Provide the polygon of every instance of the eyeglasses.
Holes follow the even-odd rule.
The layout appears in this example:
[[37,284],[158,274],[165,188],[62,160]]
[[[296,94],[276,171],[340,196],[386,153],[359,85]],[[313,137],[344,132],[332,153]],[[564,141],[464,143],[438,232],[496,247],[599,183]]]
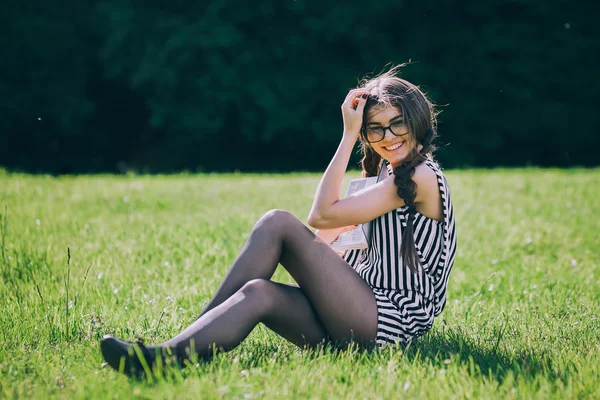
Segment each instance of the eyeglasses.
[[403,136],[408,134],[408,132],[404,133],[395,133],[401,131],[405,125],[404,121],[396,121],[386,127],[375,126],[363,128],[363,132],[365,132],[367,140],[371,143],[382,141],[385,137],[387,128],[395,136]]

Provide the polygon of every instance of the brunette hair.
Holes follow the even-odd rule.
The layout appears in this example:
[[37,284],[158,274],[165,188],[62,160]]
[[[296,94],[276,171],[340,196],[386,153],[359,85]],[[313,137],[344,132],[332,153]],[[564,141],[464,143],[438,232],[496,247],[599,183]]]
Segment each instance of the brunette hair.
[[414,241],[413,224],[416,212],[415,203],[417,185],[412,179],[416,167],[428,158],[433,159],[433,152],[437,149],[433,142],[437,136],[436,125],[436,119],[437,113],[433,104],[417,86],[405,80],[398,77],[398,69],[407,64],[399,64],[373,78],[363,78],[358,87],[368,92],[368,98],[363,113],[363,122],[360,138],[363,156],[362,165],[364,177],[377,176],[384,166],[380,155],[374,151],[366,137],[366,126],[368,113],[375,107],[395,107],[401,110],[409,131],[409,136],[414,146],[406,161],[393,169],[394,181],[397,187],[397,194],[404,200],[408,210],[407,224],[402,236],[401,255],[404,262],[414,273],[420,264]]

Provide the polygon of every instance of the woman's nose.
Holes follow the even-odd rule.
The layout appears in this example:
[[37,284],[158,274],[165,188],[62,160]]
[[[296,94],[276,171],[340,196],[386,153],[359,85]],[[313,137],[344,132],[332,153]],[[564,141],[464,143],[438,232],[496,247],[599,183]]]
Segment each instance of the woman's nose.
[[389,138],[392,139],[393,139],[397,136],[393,134],[390,127],[386,127],[388,128],[384,128],[384,140]]

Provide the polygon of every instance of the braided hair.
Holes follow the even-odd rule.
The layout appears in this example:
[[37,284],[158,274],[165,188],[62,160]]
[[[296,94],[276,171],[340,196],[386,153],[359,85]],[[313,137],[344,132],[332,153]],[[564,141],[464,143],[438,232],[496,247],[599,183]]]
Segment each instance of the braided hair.
[[407,208],[407,222],[402,237],[401,254],[404,264],[408,266],[412,272],[416,272],[420,264],[415,244],[413,226],[416,213],[415,201],[417,189],[416,183],[412,180],[416,167],[428,159],[432,159],[436,148],[433,143],[437,136],[436,127],[436,113],[433,104],[417,86],[396,76],[398,68],[405,64],[394,67],[374,78],[363,80],[359,87],[367,91],[369,95],[363,113],[363,127],[360,138],[363,156],[362,162],[363,177],[378,176],[380,169],[384,167],[382,158],[373,148],[367,140],[365,127],[368,119],[369,112],[376,107],[393,107],[401,109],[405,120],[407,121],[410,139],[415,145],[406,160],[400,165],[393,169],[394,179],[398,196],[404,200]]

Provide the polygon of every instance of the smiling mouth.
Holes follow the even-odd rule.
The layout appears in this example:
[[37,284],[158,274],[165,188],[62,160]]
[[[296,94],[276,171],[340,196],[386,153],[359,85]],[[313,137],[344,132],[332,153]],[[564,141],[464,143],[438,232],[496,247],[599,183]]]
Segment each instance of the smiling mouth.
[[385,150],[389,152],[392,152],[397,150],[403,147],[404,143],[405,142],[400,142],[393,145],[384,147]]

